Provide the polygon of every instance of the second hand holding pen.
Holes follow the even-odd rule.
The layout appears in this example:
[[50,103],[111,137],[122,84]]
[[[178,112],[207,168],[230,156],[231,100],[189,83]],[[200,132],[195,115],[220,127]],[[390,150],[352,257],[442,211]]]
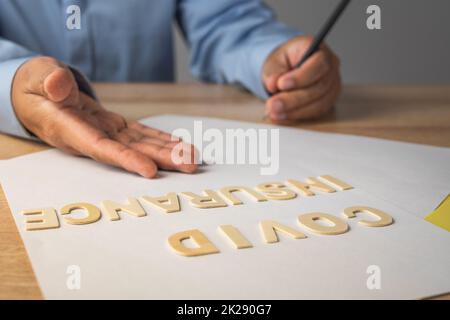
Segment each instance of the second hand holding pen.
[[[305,53],[302,58],[294,67],[294,69],[300,68],[312,55],[319,50],[322,43],[339,18],[347,7],[351,0],[341,0],[341,1],[334,11],[333,11],[331,15],[326,21],[326,22],[319,32],[314,38],[313,42]],[[266,114],[263,118],[263,120],[266,120],[268,116]]]

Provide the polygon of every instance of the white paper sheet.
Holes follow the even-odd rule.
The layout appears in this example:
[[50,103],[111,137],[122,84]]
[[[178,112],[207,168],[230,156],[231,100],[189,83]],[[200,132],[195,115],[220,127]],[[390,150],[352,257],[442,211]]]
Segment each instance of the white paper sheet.
[[[281,170],[276,176],[260,176],[258,166],[214,165],[203,167],[201,173],[194,175],[164,172],[157,180],[148,180],[89,160],[72,157],[53,150],[0,162],[0,179],[41,287],[46,298],[89,298],[222,299],[374,298],[420,298],[450,291],[450,251],[450,234],[422,219],[448,192],[450,153],[448,149],[340,135],[326,134],[290,129],[281,129]],[[307,198],[301,197],[292,200],[255,203],[242,196],[245,205],[214,209],[195,209],[181,196],[182,212],[167,215],[146,206],[148,216],[139,218],[123,214],[120,221],[110,221],[105,217],[93,224],[81,226],[62,224],[60,229],[28,232],[24,228],[24,217],[19,214],[20,210],[49,206],[59,208],[69,203],[86,202],[99,205],[100,201],[108,199],[123,202],[130,196],[138,197],[144,195],[160,196],[170,192],[190,191],[199,193],[205,189],[216,189],[231,185],[254,186],[261,182],[284,181],[289,178],[300,180],[324,174],[331,174],[352,184],[356,189]],[[298,226],[296,219],[299,214],[318,211],[340,216],[343,209],[355,205],[373,206],[391,214],[396,221],[393,225],[381,228],[369,228],[358,225],[357,220],[349,220],[350,232],[337,236],[321,236],[310,233]],[[219,254],[187,258],[173,253],[166,243],[170,234],[189,229],[199,229],[220,249]],[[296,240],[281,236],[280,243],[264,244],[257,223],[265,219],[275,220],[304,232],[309,238]],[[225,224],[235,225],[253,244],[253,248],[239,250],[233,249],[217,228]],[[191,128],[194,118],[165,116],[146,119],[145,123],[162,129]],[[254,124],[204,119],[204,128],[256,128]],[[66,283],[68,278],[67,269],[71,265],[78,265],[81,271],[81,290],[69,290]],[[368,290],[366,283],[369,276],[366,271],[370,265],[379,266],[381,273],[381,290]]]
[[[298,158],[297,165],[309,168],[314,168],[320,172],[326,172],[332,169],[334,173],[352,177],[352,183],[362,183],[365,190],[372,195],[393,202],[402,208],[422,218],[432,212],[436,207],[450,192],[450,148],[438,147],[349,135],[324,133],[288,128],[283,128],[280,133],[282,161],[282,166],[290,170],[283,163]],[[170,131],[180,127],[193,128],[194,118],[184,117],[161,116],[147,119],[146,123],[154,127]],[[207,120],[204,125],[205,129],[210,128],[270,128],[273,126],[251,124],[243,122],[221,120],[212,118],[203,118]]]

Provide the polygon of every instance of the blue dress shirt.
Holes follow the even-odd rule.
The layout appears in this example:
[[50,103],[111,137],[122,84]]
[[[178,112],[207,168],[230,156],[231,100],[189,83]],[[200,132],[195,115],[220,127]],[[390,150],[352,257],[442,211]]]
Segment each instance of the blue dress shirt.
[[[245,87],[261,98],[266,97],[261,75],[263,63],[273,49],[299,33],[276,20],[272,11],[260,0],[73,0],[0,0],[0,131],[10,134],[25,137],[30,136],[16,118],[11,102],[11,85],[17,69],[29,58],[38,55],[52,56],[81,72],[91,81],[147,82],[151,81],[170,82],[174,80],[174,67],[172,23],[176,22],[182,32],[191,51],[190,67],[194,76],[203,81],[235,84]],[[67,10],[70,5],[77,5],[81,10],[81,20],[80,29],[67,28],[67,19],[71,17],[73,12]]]

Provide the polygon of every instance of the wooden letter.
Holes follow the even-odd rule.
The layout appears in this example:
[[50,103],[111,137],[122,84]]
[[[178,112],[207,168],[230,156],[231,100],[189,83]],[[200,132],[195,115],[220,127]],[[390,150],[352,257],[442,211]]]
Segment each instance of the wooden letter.
[[119,212],[125,212],[134,216],[138,217],[142,217],[146,215],[146,213],[136,198],[129,198],[128,201],[129,203],[124,205],[113,201],[107,200],[101,202],[102,207],[109,218],[112,221],[120,220]]
[[252,244],[246,239],[238,229],[231,225],[223,225],[219,226],[219,228],[228,238],[233,244],[236,249],[252,248]]
[[70,204],[63,207],[60,211],[61,215],[69,214],[74,210],[85,210],[87,214],[84,218],[80,218],[66,217],[63,218],[66,223],[76,225],[81,225],[93,223],[97,221],[101,218],[101,213],[99,209],[95,206],[91,204],[87,203],[77,203],[73,204]]
[[171,192],[166,195],[167,196],[157,197],[143,196],[141,199],[150,204],[156,207],[166,213],[180,212],[180,206],[179,199],[177,194],[173,192]]
[[[321,213],[315,212],[316,213],[311,213],[300,215],[298,218],[299,223],[307,229],[312,232],[317,234],[326,235],[337,235],[342,234],[348,231],[348,225],[343,221],[337,217],[325,213]],[[323,226],[316,222],[318,220],[326,221],[333,224],[333,226]]]
[[200,196],[194,193],[190,192],[182,192],[182,196],[183,195],[188,198],[193,206],[199,208],[205,209],[206,208],[211,208],[226,207],[227,205],[224,201],[215,191],[211,190],[206,190],[203,192],[207,195],[205,196]]
[[219,193],[228,200],[234,205],[239,205],[243,204],[243,202],[232,194],[234,192],[245,192],[253,198],[258,202],[266,201],[268,200],[264,196],[257,192],[249,188],[245,187],[233,186],[228,187],[220,188]]
[[[172,249],[178,254],[189,257],[205,255],[212,254],[220,252],[214,245],[200,230],[195,229],[177,233],[169,237],[168,242]],[[197,244],[198,248],[190,248],[183,245],[182,242],[187,239],[191,239]]]
[[264,239],[266,243],[275,243],[279,241],[276,231],[282,232],[290,236],[295,239],[302,239],[307,238],[306,235],[301,232],[282,224],[270,220],[260,221],[260,228],[262,232]]
[[329,175],[322,175],[324,176],[319,176],[319,178],[334,186],[339,190],[341,191],[353,189],[353,186],[350,185],[345,182],[334,177]]
[[352,218],[356,217],[356,214],[361,212],[370,214],[375,216],[379,218],[379,219],[375,221],[363,220],[359,221],[358,223],[364,226],[371,227],[382,227],[390,225],[393,223],[393,218],[386,213],[380,210],[374,208],[366,207],[360,206],[362,207],[352,207],[344,209],[344,215],[348,218]]
[[284,185],[284,184],[276,182],[271,182],[273,183],[267,183],[259,184],[256,189],[261,192],[265,194],[266,198],[273,200],[287,200],[295,198],[298,195]]
[[41,230],[57,228],[60,226],[56,211],[54,208],[44,208],[40,209],[25,210],[20,213],[27,216],[25,223],[27,232],[28,231]]
[[334,193],[336,190],[333,188],[315,178],[308,178],[305,183],[295,180],[289,179],[287,182],[293,186],[304,196],[314,196],[315,194],[312,190],[328,193]]

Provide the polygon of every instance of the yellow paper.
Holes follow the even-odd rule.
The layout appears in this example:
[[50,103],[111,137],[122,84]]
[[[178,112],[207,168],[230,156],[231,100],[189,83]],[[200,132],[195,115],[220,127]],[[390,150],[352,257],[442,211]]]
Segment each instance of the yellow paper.
[[429,222],[450,232],[450,193],[436,209],[436,210],[427,216],[426,215],[425,220]]

